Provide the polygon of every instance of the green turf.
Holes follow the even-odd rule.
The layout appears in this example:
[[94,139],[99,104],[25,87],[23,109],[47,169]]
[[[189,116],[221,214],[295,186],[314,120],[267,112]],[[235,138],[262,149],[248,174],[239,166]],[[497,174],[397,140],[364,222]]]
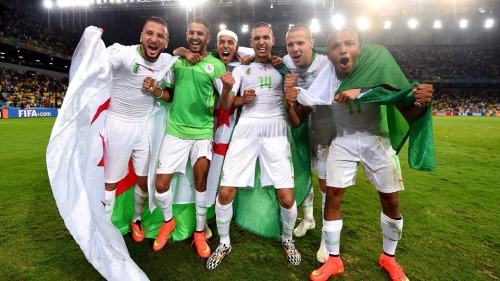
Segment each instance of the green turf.
[[[500,171],[499,159],[500,145],[500,117],[434,117],[437,170],[433,172],[420,172],[409,170],[404,151],[401,159],[406,190],[400,194],[401,211],[405,219],[403,237],[398,247],[397,258],[411,280],[498,280],[500,276],[500,194],[495,184]],[[0,197],[2,205],[0,212],[2,230],[0,234],[0,280],[101,280],[101,276],[86,260],[83,254],[66,229],[56,207],[49,185],[45,161],[45,152],[54,118],[0,119]],[[231,228],[233,250],[215,271],[207,271],[203,259],[198,258],[190,241],[170,242],[158,253],[152,252],[150,240],[135,244],[127,235],[125,239],[131,256],[151,280],[307,280],[310,272],[319,265],[315,257],[321,233],[320,195],[317,191],[315,198],[316,229],[304,237],[295,239],[304,259],[298,267],[287,263],[278,240],[261,238],[235,226]],[[381,251],[380,208],[376,193],[360,169],[356,187],[350,187],[344,198],[343,208],[344,224],[341,242],[341,253],[346,269],[344,275],[334,277],[329,280],[390,280],[375,263]],[[210,243],[213,249],[218,245],[218,239],[213,238]],[[215,233],[216,227],[213,219],[209,223]]]

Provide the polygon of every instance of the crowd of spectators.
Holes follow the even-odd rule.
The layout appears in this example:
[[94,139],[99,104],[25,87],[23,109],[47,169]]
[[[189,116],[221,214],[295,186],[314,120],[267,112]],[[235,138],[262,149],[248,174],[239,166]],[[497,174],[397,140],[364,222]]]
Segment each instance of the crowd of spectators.
[[402,70],[409,79],[421,81],[440,81],[446,79],[500,79],[500,48],[480,46],[441,46],[437,45],[432,47],[428,46],[424,46],[414,47],[410,46],[402,47],[387,47],[400,66]]
[[[483,80],[492,80],[496,85],[500,84],[500,48],[484,46],[387,46],[405,74],[411,81],[430,82],[435,84],[436,89],[434,103],[434,110],[441,111],[470,112],[483,112],[500,111],[500,87],[488,88],[483,87],[477,89],[473,86],[450,88],[447,81],[459,79],[466,80],[472,79]],[[44,74],[36,74],[36,70],[20,73],[11,69],[0,68],[0,106],[6,106],[22,108],[33,107],[43,107],[52,108],[61,106],[68,84],[67,78],[58,79]],[[72,54],[78,38],[67,38],[68,33],[58,33],[50,32],[44,23],[35,17],[26,13],[8,8],[0,3],[0,36],[15,38],[25,44],[59,52],[63,54]],[[282,56],[286,53],[286,48],[276,47],[275,53]]]
[[9,37],[17,39],[23,44],[42,48],[48,50],[55,51],[64,55],[72,55],[79,38],[67,32],[63,33],[56,33],[55,30],[49,30],[46,24],[41,21],[36,17],[21,11],[11,9],[0,3],[0,35],[4,37]]
[[444,89],[437,89],[434,94],[433,111],[449,111],[462,113],[477,112],[485,113],[500,112],[500,89],[475,89],[453,88],[448,88]]
[[57,108],[61,107],[68,85],[68,80],[66,77],[60,78],[51,77],[45,74],[38,74],[34,71],[28,71],[21,73],[11,69],[0,68],[0,106],[5,107],[30,108],[34,107]]
[[[35,107],[58,108],[61,106],[68,86],[68,80],[66,77],[60,78],[51,77],[45,74],[38,74],[34,71],[28,71],[21,73],[12,69],[0,68],[0,106],[6,107],[29,108]],[[475,88],[470,86],[466,87],[444,88],[437,86],[434,96],[433,111],[450,111],[463,113],[472,112],[486,112],[488,113],[500,111],[500,88],[489,88],[485,87]]]

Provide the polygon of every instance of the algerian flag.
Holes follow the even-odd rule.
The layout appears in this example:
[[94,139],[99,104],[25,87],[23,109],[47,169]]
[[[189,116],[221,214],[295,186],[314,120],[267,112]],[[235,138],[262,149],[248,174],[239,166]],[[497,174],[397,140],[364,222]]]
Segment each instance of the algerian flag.
[[[432,105],[429,106],[427,112],[421,117],[414,121],[407,121],[394,106],[397,102],[407,106],[414,102],[414,96],[411,91],[418,83],[410,84],[392,56],[384,46],[363,44],[359,55],[349,75],[338,84],[334,66],[331,62],[322,69],[313,83],[307,90],[302,88],[297,98],[300,103],[309,106],[319,104],[331,104],[335,94],[349,89],[360,88],[370,88],[372,89],[353,102],[381,104],[384,115],[384,125],[389,131],[392,147],[399,153],[405,142],[409,137],[408,161],[411,168],[419,170],[435,170],[434,153],[434,147],[432,127]],[[384,86],[389,86],[398,92],[386,90]]]
[[112,74],[109,65],[105,46],[101,39],[102,32],[97,27],[89,27],[85,30],[73,56],[70,72],[70,82],[64,101],[53,128],[47,149],[46,159],[49,178],[57,206],[67,228],[84,253],[86,258],[99,272],[102,276],[109,280],[149,280],[143,272],[130,257],[121,233],[105,219],[103,202],[104,196],[104,174],[103,167],[99,165],[103,155],[103,146],[100,132],[104,124],[112,79]]

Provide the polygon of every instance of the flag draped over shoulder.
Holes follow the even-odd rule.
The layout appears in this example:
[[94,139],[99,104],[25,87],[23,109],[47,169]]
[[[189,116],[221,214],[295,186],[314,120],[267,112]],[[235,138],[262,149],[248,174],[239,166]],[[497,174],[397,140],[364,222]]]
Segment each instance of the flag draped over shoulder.
[[395,60],[387,49],[380,45],[363,44],[359,55],[350,73],[342,82],[336,92],[336,94],[349,89],[358,88],[372,88],[377,86],[388,85],[395,89],[400,90],[409,84],[409,83]]
[[[430,105],[426,113],[415,121],[407,121],[393,104],[411,105],[415,99],[411,89],[419,84],[417,83],[410,84],[389,51],[384,46],[364,44],[352,70],[346,78],[338,85],[334,67],[331,62],[324,67],[308,90],[301,89],[297,100],[305,105],[326,104],[331,104],[334,94],[350,89],[359,88],[368,88],[372,89],[354,100],[361,103],[374,103],[381,104],[384,120],[384,125],[389,131],[392,147],[399,153],[405,142],[409,137],[408,161],[411,168],[419,170],[435,170],[434,153],[434,145],[432,127],[432,106]],[[386,86],[396,90],[396,92],[387,90]]]
[[102,201],[104,197],[104,172],[101,163],[103,152],[102,138],[99,133],[103,127],[106,114],[105,110],[109,101],[112,76],[110,67],[107,61],[107,52],[104,44],[100,39],[102,32],[94,26],[86,28],[73,56],[70,72],[70,82],[63,105],[53,127],[46,154],[46,159],[49,178],[56,203],[66,226],[75,240],[79,245],[88,260],[102,276],[109,280],[149,280],[143,272],[130,257],[121,233],[110,223],[106,221]]

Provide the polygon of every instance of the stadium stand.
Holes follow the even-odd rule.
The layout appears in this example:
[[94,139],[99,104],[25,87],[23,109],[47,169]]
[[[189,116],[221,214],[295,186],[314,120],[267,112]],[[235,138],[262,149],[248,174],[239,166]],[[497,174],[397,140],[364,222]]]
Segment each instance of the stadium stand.
[[[387,46],[409,80],[433,84],[436,90],[434,105],[434,111],[447,111],[460,113],[479,112],[489,115],[500,112],[500,48],[496,46],[481,45],[443,46],[407,45],[409,46]],[[59,73],[47,71],[47,69],[55,69],[48,64],[9,54],[5,54],[0,61],[0,106],[21,108],[34,107],[42,107],[53,108],[61,106],[68,83],[67,75],[69,67],[56,69]],[[45,22],[30,14],[7,7],[0,2],[0,49],[15,46],[36,55],[49,54],[52,61],[57,56],[64,64],[69,65],[71,56],[78,41],[78,35],[65,32],[58,33],[54,30],[49,31]],[[277,45],[273,50],[276,55],[286,55],[286,47]]]

